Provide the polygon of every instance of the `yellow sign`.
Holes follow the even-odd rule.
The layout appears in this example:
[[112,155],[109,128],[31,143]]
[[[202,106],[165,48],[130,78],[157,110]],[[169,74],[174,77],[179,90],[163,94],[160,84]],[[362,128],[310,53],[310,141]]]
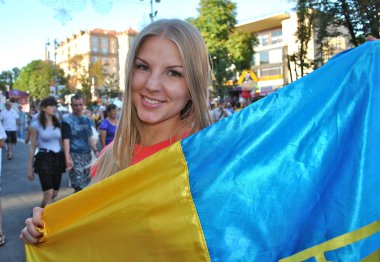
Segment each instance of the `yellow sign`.
[[253,80],[251,81],[258,82],[258,79],[252,70],[244,70],[241,75],[239,79],[238,84],[240,84],[246,81]]

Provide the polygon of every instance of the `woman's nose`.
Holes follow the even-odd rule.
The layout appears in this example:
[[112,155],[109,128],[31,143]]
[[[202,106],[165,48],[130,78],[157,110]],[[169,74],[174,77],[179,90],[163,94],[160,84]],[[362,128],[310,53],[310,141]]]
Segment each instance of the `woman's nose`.
[[161,90],[162,80],[160,75],[154,72],[151,72],[148,77],[145,84],[145,88],[152,92]]

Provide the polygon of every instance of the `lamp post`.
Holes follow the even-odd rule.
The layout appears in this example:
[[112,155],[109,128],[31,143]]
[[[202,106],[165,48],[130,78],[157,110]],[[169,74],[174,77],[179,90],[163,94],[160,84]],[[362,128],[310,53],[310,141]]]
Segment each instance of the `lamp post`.
[[48,46],[50,46],[50,44],[49,39],[45,44],[45,61],[49,61],[50,59],[50,52],[48,50]]
[[[151,22],[155,21],[154,20],[154,16],[155,18],[157,14],[157,11],[154,11],[153,2],[153,0],[150,0],[151,12],[149,15]],[[160,3],[160,0],[155,0],[156,3]],[[142,1],[144,0],[139,0]]]
[[[53,79],[54,85],[54,94],[55,96],[58,95],[58,83],[57,85],[58,80],[57,69],[56,60],[56,56],[58,43],[56,39],[54,39],[54,75],[54,81]],[[50,45],[50,41],[48,40],[45,44],[45,59],[46,61],[50,61],[50,51],[49,53],[48,48]]]
[[54,84],[55,88],[54,92],[56,97],[58,94],[58,79],[57,70],[56,59],[57,49],[58,43],[56,39],[54,39]]

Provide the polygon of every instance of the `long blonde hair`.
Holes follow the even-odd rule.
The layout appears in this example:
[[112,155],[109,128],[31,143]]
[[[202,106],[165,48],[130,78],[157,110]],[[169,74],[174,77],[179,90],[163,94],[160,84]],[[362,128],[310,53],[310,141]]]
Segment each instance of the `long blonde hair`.
[[[189,89],[190,99],[186,106],[181,112],[181,120],[183,125],[191,128],[190,134],[191,134],[207,126],[211,123],[208,113],[208,91],[211,81],[211,72],[209,56],[204,40],[198,30],[194,27],[186,22],[176,19],[163,19],[150,24],[142,30],[134,41],[128,53],[126,63],[126,77],[124,97],[124,103],[117,131],[115,135],[114,142],[96,162],[96,174],[93,183],[108,177],[129,166],[133,158],[133,151],[137,143],[142,143],[141,128],[141,124],[135,108],[132,103],[132,88],[131,84],[133,69],[137,53],[145,39],[152,36],[159,36],[164,37],[175,43],[179,51],[183,65],[185,78]],[[181,137],[173,131],[173,136],[176,140]]]

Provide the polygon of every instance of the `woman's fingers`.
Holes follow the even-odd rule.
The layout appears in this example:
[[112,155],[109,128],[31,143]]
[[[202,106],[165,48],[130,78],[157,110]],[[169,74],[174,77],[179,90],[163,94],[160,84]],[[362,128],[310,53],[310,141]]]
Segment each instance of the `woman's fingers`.
[[26,226],[22,230],[20,235],[20,239],[29,244],[34,244],[39,243],[40,238],[44,235],[38,231],[37,228],[43,228],[42,216],[43,208],[35,207],[33,210],[33,216],[32,218],[28,218],[24,221]]

